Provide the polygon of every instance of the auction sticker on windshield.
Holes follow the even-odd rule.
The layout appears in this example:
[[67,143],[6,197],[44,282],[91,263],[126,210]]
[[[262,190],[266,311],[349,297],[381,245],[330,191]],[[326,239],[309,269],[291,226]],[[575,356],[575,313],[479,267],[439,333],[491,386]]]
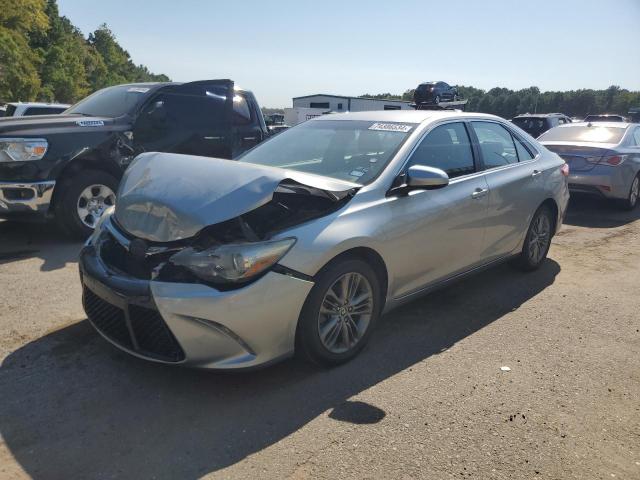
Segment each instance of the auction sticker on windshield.
[[401,124],[389,123],[375,123],[368,128],[369,130],[386,131],[390,131],[407,133],[412,129],[412,125]]
[[145,87],[132,87],[128,89],[127,92],[144,93],[148,92],[149,90],[149,88]]

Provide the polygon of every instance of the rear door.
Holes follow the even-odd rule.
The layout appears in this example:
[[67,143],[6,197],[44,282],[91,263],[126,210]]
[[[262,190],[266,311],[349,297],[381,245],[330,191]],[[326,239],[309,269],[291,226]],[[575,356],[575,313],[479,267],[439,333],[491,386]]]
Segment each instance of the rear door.
[[470,122],[479,148],[489,189],[489,200],[485,240],[482,257],[489,261],[510,253],[518,246],[528,226],[530,216],[540,203],[544,192],[543,172],[537,168],[536,153],[533,147],[516,136],[502,124],[495,121],[484,120]]
[[231,158],[233,146],[232,127],[233,103],[233,82],[229,80],[208,80],[176,85],[169,85],[161,89],[146,102],[138,114],[134,124],[134,138],[135,146],[138,151],[158,151],[189,154],[222,158]]

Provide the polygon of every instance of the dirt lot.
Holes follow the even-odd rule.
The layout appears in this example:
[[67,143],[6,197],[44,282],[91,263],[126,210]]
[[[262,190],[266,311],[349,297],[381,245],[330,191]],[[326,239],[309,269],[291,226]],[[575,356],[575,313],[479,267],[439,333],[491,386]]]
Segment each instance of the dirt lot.
[[502,265],[386,315],[366,352],[348,365],[327,372],[292,360],[260,372],[230,375],[157,366],[128,356],[111,347],[92,330],[82,313],[76,259],[79,244],[69,243],[48,227],[0,222],[0,478],[70,479],[75,478],[309,478],[640,479],[640,210],[624,214],[590,199],[574,199],[563,231],[554,241],[549,260],[540,271],[525,275]]

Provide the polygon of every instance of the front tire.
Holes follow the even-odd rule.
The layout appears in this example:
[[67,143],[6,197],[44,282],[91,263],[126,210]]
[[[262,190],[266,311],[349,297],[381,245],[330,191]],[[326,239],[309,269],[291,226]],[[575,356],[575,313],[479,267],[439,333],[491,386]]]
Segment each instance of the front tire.
[[379,317],[382,303],[380,282],[374,270],[365,262],[359,259],[348,259],[330,264],[317,275],[315,284],[305,302],[299,319],[296,342],[296,353],[309,361],[327,367],[339,365],[352,359],[364,348]]
[[96,170],[82,170],[70,179],[69,183],[63,186],[63,190],[55,205],[56,220],[69,235],[78,238],[86,238],[93,232],[95,225],[102,214],[106,209],[115,204],[115,192],[117,191],[118,181],[115,177],[105,172]]
[[548,251],[550,247],[553,234],[554,219],[550,208],[546,206],[541,206],[536,212],[533,217],[526,235],[522,250],[518,257],[511,263],[523,271],[532,271],[538,269],[546,259]]

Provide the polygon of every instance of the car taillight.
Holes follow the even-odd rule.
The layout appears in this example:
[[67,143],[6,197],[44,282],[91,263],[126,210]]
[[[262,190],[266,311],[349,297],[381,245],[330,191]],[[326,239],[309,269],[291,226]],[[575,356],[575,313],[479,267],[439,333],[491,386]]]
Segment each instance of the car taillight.
[[568,163],[564,163],[561,167],[560,169],[563,176],[568,177],[570,172],[570,169]]
[[626,157],[626,155],[611,155],[613,156],[608,156],[602,157],[601,162],[601,163],[605,163],[612,166],[617,166],[621,164],[625,161]]

